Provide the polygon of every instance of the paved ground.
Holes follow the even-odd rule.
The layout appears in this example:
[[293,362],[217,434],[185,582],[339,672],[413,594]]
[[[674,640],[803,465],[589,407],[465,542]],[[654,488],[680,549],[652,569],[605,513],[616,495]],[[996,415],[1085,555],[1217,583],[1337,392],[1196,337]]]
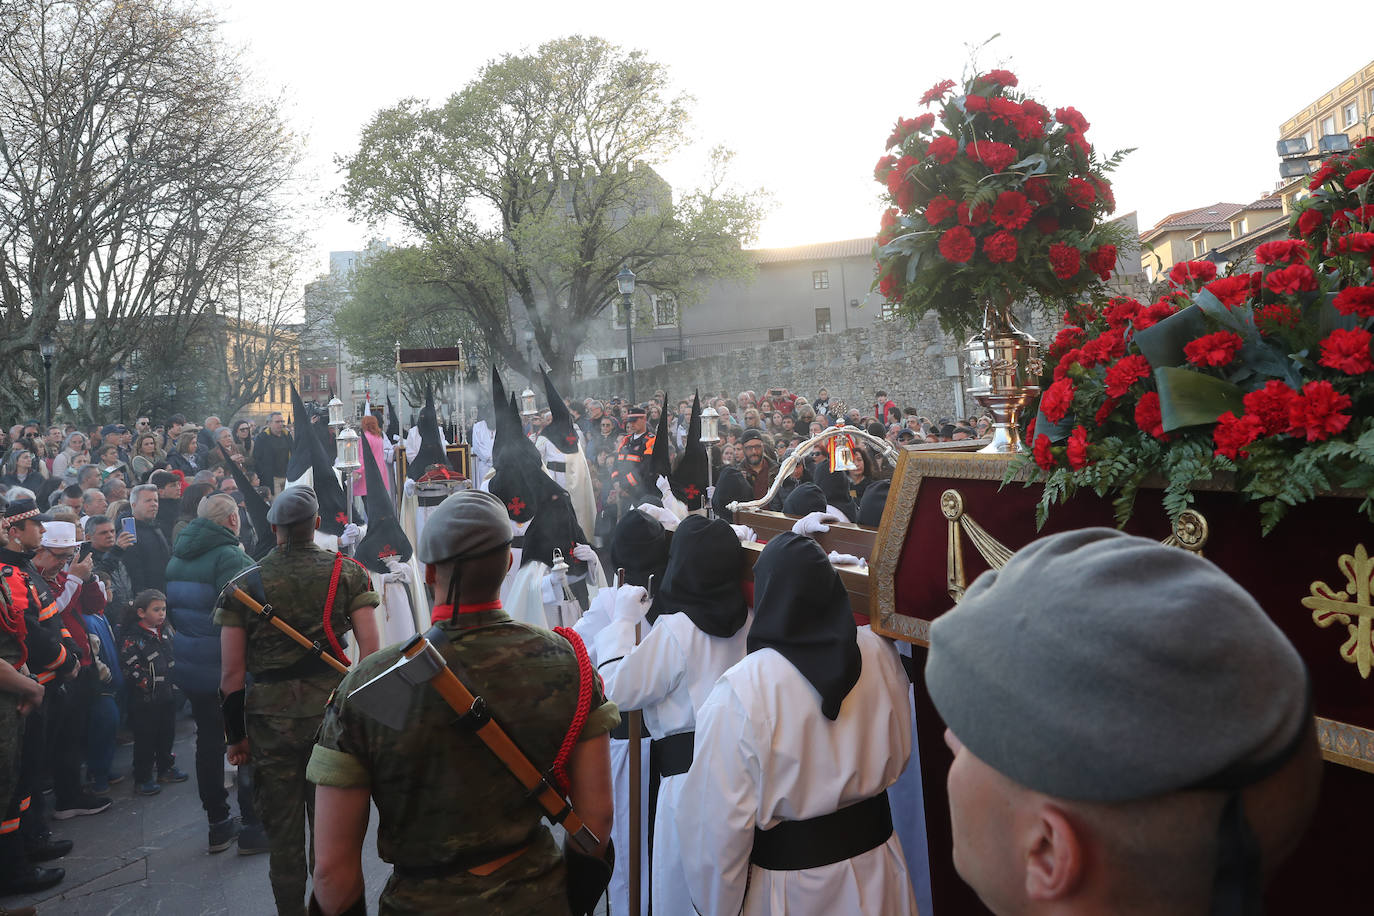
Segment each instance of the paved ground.
[[[4,906],[36,905],[42,916],[101,914],[195,916],[268,916],[275,912],[267,875],[268,855],[239,856],[235,847],[214,855],[207,854],[207,822],[192,778],[183,784],[165,785],[159,796],[136,797],[128,780],[111,788],[112,807],[99,815],[52,822],[54,836],[74,840],[73,854],[50,864],[66,867],[67,878],[53,889],[34,897],[0,899]],[[363,857],[369,912],[377,912],[377,898],[391,870],[375,856],[375,809]],[[192,772],[194,725],[184,712],[178,719],[175,748],[180,768]],[[115,757],[115,772],[129,772],[132,748],[120,746]]]

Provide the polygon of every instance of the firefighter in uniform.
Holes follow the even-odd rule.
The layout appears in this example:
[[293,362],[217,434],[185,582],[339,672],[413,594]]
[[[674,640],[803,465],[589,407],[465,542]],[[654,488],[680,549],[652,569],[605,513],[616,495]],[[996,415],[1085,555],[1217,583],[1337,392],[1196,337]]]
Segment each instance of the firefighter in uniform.
[[647,415],[644,406],[634,406],[626,413],[627,433],[621,440],[617,452],[612,474],[612,481],[619,484],[622,502],[628,501],[629,505],[637,505],[642,497],[656,493],[654,480],[649,480],[647,465],[649,456],[653,453],[656,437],[647,433]]
[[564,792],[589,829],[601,839],[599,885],[587,888],[585,866],[593,857],[571,852],[561,856],[536,804],[500,758],[470,730],[455,725],[455,712],[427,682],[412,686],[404,726],[397,731],[368,716],[351,694],[399,661],[402,646],[386,647],[347,676],[331,700],[309,766],[308,776],[319,786],[313,914],[364,913],[362,855],[371,801],[379,808],[378,854],[395,868],[380,897],[379,913],[562,914],[588,912],[605,888],[612,807],[608,733],[619,721],[573,631],[554,632],[513,621],[502,608],[499,592],[510,561],[511,524],[500,498],[470,489],[449,496],[433,513],[417,545],[417,555],[435,574],[434,628],[442,633],[441,655],[534,765]]
[[[313,821],[314,790],[304,774],[327,701],[342,677],[315,653],[290,639],[268,621],[233,598],[222,598],[213,618],[221,629],[222,664],[221,689],[230,762],[255,764],[254,801],[270,843],[269,875],[279,915],[298,916],[305,913],[307,874],[306,819]],[[293,485],[275,499],[268,514],[278,546],[255,568],[234,582],[271,608],[276,616],[347,665],[340,640],[352,628],[359,656],[365,657],[377,648],[378,634],[374,613],[379,600],[362,565],[314,544],[319,505],[313,488]],[[245,673],[253,678],[245,695]]]

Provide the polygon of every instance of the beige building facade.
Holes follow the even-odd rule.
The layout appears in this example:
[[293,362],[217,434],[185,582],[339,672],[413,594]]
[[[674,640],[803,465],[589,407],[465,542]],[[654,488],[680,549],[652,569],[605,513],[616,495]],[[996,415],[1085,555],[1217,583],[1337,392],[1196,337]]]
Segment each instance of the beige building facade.
[[1345,133],[1352,146],[1358,140],[1371,135],[1374,124],[1374,60],[1360,69],[1282,123],[1280,130],[1280,140],[1306,138],[1309,150],[1317,152],[1321,136]]

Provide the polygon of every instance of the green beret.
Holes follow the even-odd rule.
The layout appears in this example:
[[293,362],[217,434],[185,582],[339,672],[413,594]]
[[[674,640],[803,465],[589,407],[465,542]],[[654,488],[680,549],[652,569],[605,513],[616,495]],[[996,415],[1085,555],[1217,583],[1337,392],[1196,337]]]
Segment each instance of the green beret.
[[1262,763],[1284,753],[1310,722],[1306,670],[1296,650],[1244,589],[1211,562],[1178,548],[1108,529],[1080,529],[1043,538],[1018,551],[1004,567],[979,576],[956,607],[933,622],[925,679],[937,710],[964,747],[1002,774],[1032,790],[1068,800],[1113,802],[1141,799],[1198,785],[1233,767]]
[[271,525],[285,526],[312,519],[318,515],[319,505],[315,491],[310,486],[298,485],[285,489],[274,499],[267,513],[267,520]]
[[432,564],[482,555],[511,542],[512,530],[506,507],[498,498],[485,491],[469,489],[459,491],[449,496],[429,514],[422,530],[416,552],[421,563]]

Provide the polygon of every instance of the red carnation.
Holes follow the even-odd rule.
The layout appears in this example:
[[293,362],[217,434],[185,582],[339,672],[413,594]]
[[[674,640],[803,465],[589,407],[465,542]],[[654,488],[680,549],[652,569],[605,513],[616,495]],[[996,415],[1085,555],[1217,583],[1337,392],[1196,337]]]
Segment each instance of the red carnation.
[[978,79],[988,82],[997,84],[1005,88],[1016,87],[1018,83],[1017,77],[1009,71],[1002,69],[994,69],[983,75]]
[[1234,459],[1248,457],[1248,452],[1244,450],[1244,446],[1248,445],[1257,439],[1263,432],[1262,425],[1258,418],[1248,415],[1239,418],[1229,411],[1219,417],[1213,432],[1216,447],[1215,454]]
[[1087,180],[1092,184],[1096,192],[1098,199],[1103,201],[1106,205],[1106,210],[1108,213],[1113,212],[1116,208],[1116,203],[1114,195],[1112,191],[1110,182],[1104,179],[1100,179],[1094,176],[1089,176]]
[[1075,427],[1067,442],[1066,454],[1071,468],[1078,471],[1088,465],[1087,438],[1086,428],[1080,425]]
[[973,161],[979,162],[995,173],[1000,172],[1017,160],[1017,154],[1016,149],[1007,144],[993,141],[974,142],[969,144],[965,150],[966,155]]
[[1111,328],[1121,330],[1137,316],[1143,307],[1141,303],[1132,297],[1113,297],[1103,309],[1103,316]]
[[892,238],[895,233],[898,223],[896,208],[888,208],[882,213],[880,224],[880,231],[878,237],[879,244],[884,244]]
[[993,221],[1005,229],[1019,229],[1024,227],[1030,220],[1032,213],[1026,195],[1016,191],[1004,191],[999,194],[993,207],[991,217]]
[[965,97],[964,105],[966,112],[975,113],[986,111],[989,109],[989,102],[987,97],[975,94],[970,94]]
[[1094,415],[1094,425],[1100,427],[1108,420],[1119,404],[1119,400],[1115,398],[1107,398]]
[[1318,360],[1320,365],[1351,375],[1363,374],[1374,369],[1370,354],[1371,336],[1369,331],[1359,328],[1349,330],[1335,329],[1321,342],[1322,357]]
[[1340,291],[1334,299],[1333,304],[1337,311],[1345,315],[1357,315],[1365,318],[1374,317],[1374,286],[1351,286]]
[[1187,361],[1193,365],[1205,367],[1221,367],[1230,363],[1243,344],[1243,339],[1237,334],[1227,331],[1218,331],[1198,338],[1185,345],[1184,351]]
[[1340,254],[1357,253],[1374,254],[1374,233],[1365,232],[1363,233],[1350,233],[1339,238],[1335,244],[1335,251]]
[[1201,260],[1197,261],[1185,261],[1174,265],[1169,274],[1170,283],[1180,287],[1187,286],[1190,282],[1207,283],[1215,279],[1217,271],[1216,265],[1209,261]]
[[1081,346],[1086,340],[1086,331],[1082,328],[1074,326],[1066,326],[1058,332],[1051,346],[1050,351],[1050,356],[1060,355]]
[[1085,132],[1090,126],[1082,114],[1072,107],[1064,107],[1055,110],[1055,118],[1057,122],[1079,132]]
[[1067,280],[1072,278],[1079,272],[1081,265],[1081,253],[1076,247],[1063,243],[1055,243],[1049,249],[1049,259],[1053,272],[1058,279]]
[[1018,245],[1016,238],[1008,231],[1002,230],[992,234],[984,240],[983,247],[989,261],[993,263],[1006,263],[1016,260]]
[[1123,358],[1108,368],[1105,374],[1105,385],[1108,396],[1114,398],[1124,397],[1136,382],[1149,376],[1151,371],[1150,363],[1143,355],[1131,355]]
[[1035,435],[1035,430],[1037,417],[1032,417],[1026,425],[1024,431],[1024,436],[1027,441],[1034,441]]
[[1135,421],[1138,427],[1143,431],[1158,439],[1163,439],[1167,438],[1163,430],[1159,396],[1156,392],[1150,391],[1143,394],[1135,409]]
[[1224,304],[1230,308],[1245,304],[1251,297],[1259,292],[1259,283],[1260,275],[1256,273],[1234,275],[1218,279],[1206,284],[1205,288]]
[[955,212],[956,204],[950,197],[944,194],[940,194],[930,201],[925,210],[925,218],[928,224],[932,226],[940,225]]
[[946,135],[940,135],[931,140],[927,150],[927,155],[941,164],[947,164],[953,161],[958,151],[958,141],[953,137]]
[[1332,161],[1328,160],[1314,173],[1307,187],[1308,191],[1314,191],[1327,181],[1337,174],[1337,169]]
[[1071,380],[1066,378],[1055,382],[1045,391],[1041,398],[1040,411],[1053,423],[1059,423],[1067,413],[1071,406],[1075,392],[1074,386]]
[[1282,381],[1270,380],[1263,388],[1247,393],[1243,400],[1246,415],[1255,417],[1260,421],[1263,435],[1276,435],[1287,431],[1290,425],[1290,411],[1293,400],[1298,397],[1298,393]]
[[1046,178],[1038,176],[1025,180],[1024,191],[1031,200],[1041,205],[1049,203],[1052,198],[1049,184]]
[[929,130],[934,125],[934,114],[926,113],[912,119],[899,118],[894,128],[893,133],[889,136],[887,144],[889,148],[897,145],[913,134],[919,131]]
[[1281,263],[1285,264],[1306,259],[1311,250],[1307,243],[1294,239],[1285,239],[1263,243],[1257,247],[1255,253],[1256,261],[1262,265],[1267,265]]
[[1349,190],[1354,190],[1368,182],[1374,174],[1374,169],[1362,168],[1350,172],[1344,179],[1343,183],[1345,188]]
[[1053,380],[1057,382],[1068,378],[1068,372],[1070,367],[1076,364],[1082,365],[1084,357],[1081,350],[1076,348],[1065,351],[1054,369]]
[[1297,328],[1301,321],[1301,314],[1299,310],[1290,305],[1278,303],[1261,306],[1256,309],[1254,315],[1255,324],[1260,333],[1266,336],[1284,328]]
[[874,175],[875,179],[881,182],[885,182],[888,175],[896,164],[896,158],[891,155],[885,155],[879,159],[874,169]]
[[1171,316],[1175,313],[1175,307],[1166,299],[1161,299],[1160,301],[1141,309],[1133,319],[1133,324],[1136,330],[1144,330]]
[[1081,208],[1090,208],[1095,200],[1095,191],[1090,183],[1081,178],[1074,177],[1069,179],[1066,189],[1066,195],[1073,204]]
[[1297,225],[1300,233],[1305,236],[1311,235],[1319,229],[1324,222],[1324,216],[1319,209],[1306,209],[1299,217]]
[[1112,245],[1103,245],[1088,254],[1088,267],[1104,281],[1109,279],[1115,267],[1117,259],[1117,248]]
[[1290,421],[1289,432],[1295,435],[1304,435],[1308,442],[1325,440],[1329,435],[1342,432],[1351,420],[1351,416],[1339,412],[1351,407],[1351,397],[1336,392],[1329,381],[1322,380],[1308,382],[1303,388],[1300,396],[1294,398],[1290,405]]
[[1125,342],[1123,333],[1118,330],[1109,329],[1084,345],[1081,349],[1083,366],[1104,365],[1123,356],[1125,351]]
[[1060,230],[1060,225],[1058,219],[1051,213],[1043,213],[1034,218],[1033,223],[1037,231],[1044,235],[1051,235]]
[[968,202],[959,202],[957,209],[958,220],[961,225],[968,226],[977,226],[988,221],[991,208],[983,202],[970,209]]
[[1273,293],[1281,295],[1291,295],[1301,292],[1315,290],[1317,285],[1315,274],[1306,264],[1292,264],[1286,267],[1269,272],[1264,279],[1265,284]]
[[954,81],[946,79],[937,83],[922,96],[919,104],[926,105],[934,101],[942,99],[946,93],[956,85]]
[[954,263],[966,263],[974,254],[976,247],[976,242],[971,232],[963,226],[955,226],[942,234],[939,240],[938,247],[941,254],[945,259]]
[[1034,459],[1039,467],[1045,470],[1053,470],[1057,467],[1057,463],[1052,453],[1049,437],[1043,433],[1035,437],[1033,449]]
[[888,300],[897,300],[898,284],[897,278],[891,274],[887,274],[882,277],[879,282],[879,292]]

